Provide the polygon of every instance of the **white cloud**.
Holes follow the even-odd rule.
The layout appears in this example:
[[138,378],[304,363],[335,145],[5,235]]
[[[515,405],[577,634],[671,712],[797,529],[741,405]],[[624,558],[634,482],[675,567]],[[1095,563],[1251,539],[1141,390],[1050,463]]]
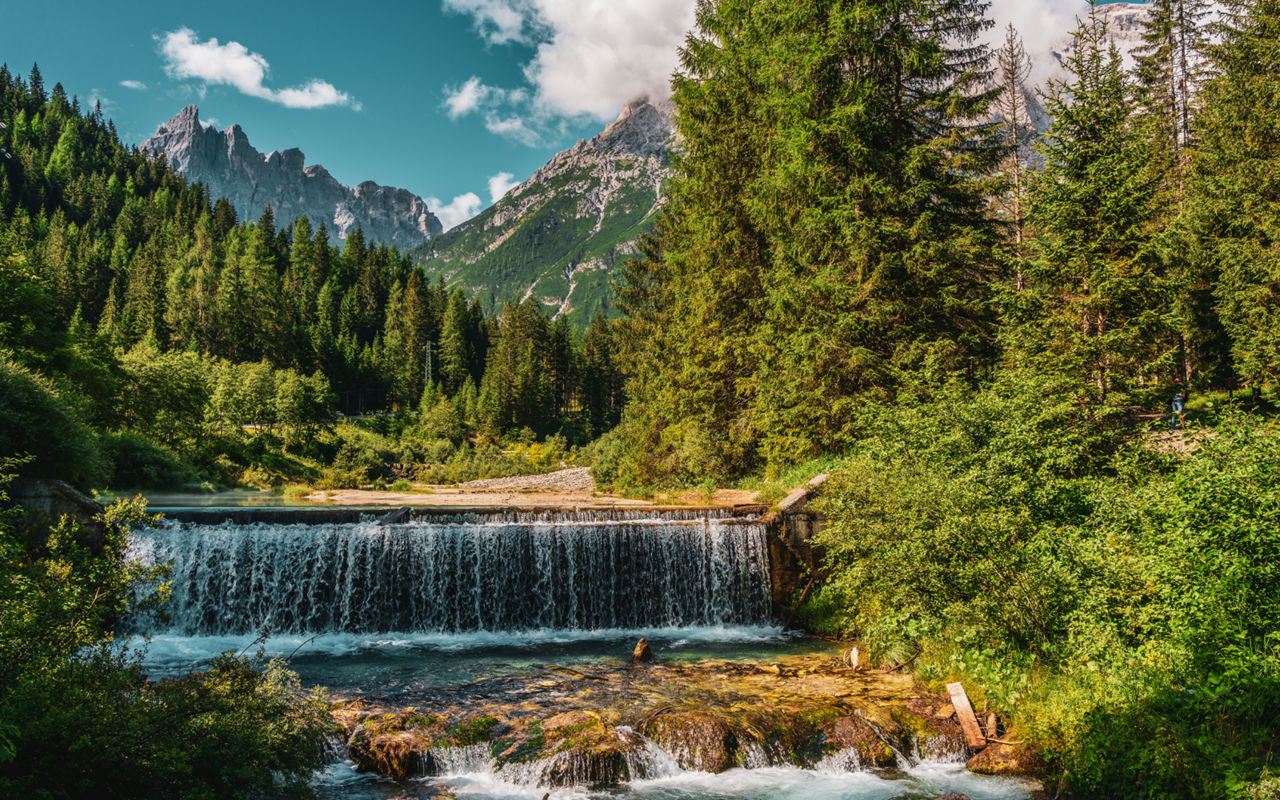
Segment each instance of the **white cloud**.
[[[678,48],[694,21],[695,0],[443,0],[444,10],[471,15],[480,35],[491,44],[517,42],[536,47],[532,60],[523,67],[532,98],[526,113],[545,123],[554,118],[590,116],[602,120],[612,120],[624,104],[639,97],[665,98],[669,92],[669,79],[678,62]],[[460,88],[450,93],[447,103],[453,119],[481,105],[524,102],[525,98],[488,87],[474,77]],[[527,142],[535,138],[513,124],[510,114],[491,120],[489,129]]]
[[504,44],[512,42],[528,43],[537,25],[533,6],[535,0],[443,0],[444,11],[472,15],[478,33],[490,44]]
[[482,204],[481,198],[472,191],[455,197],[447,205],[437,198],[431,197],[426,198],[429,209],[439,218],[444,230],[448,230],[473,217],[480,211]]
[[[476,76],[447,94],[446,106],[452,119],[479,110],[486,110],[486,127],[492,132],[531,144],[566,119],[589,117],[604,121],[612,120],[625,103],[640,97],[664,99],[669,96],[669,78],[678,65],[678,49],[694,23],[696,0],[441,0],[446,11],[471,15],[480,36],[491,45],[514,42],[534,47],[533,57],[523,66],[529,96],[521,98],[520,91],[487,86]],[[1018,28],[1035,63],[1034,78],[1039,83],[1058,70],[1052,52],[1074,29],[1076,16],[1088,12],[1086,0],[994,0],[991,14],[996,24],[983,38],[996,45],[1010,20]]]
[[491,201],[495,203],[508,193],[511,189],[519,185],[520,182],[514,180],[514,174],[507,172],[500,172],[488,178],[488,185]]
[[457,119],[478,109],[483,102],[492,94],[493,89],[483,84],[479,78],[473,76],[461,86],[454,89],[446,88],[446,98],[444,104],[451,119]]
[[142,91],[147,89],[147,85],[143,82],[135,80],[124,80],[120,82],[120,86],[134,90]]
[[532,129],[524,119],[517,115],[504,117],[495,113],[491,113],[486,116],[486,129],[492,133],[531,146],[537,144],[540,139],[538,132]]
[[1076,26],[1076,16],[1088,16],[1088,3],[1069,0],[994,0],[990,15],[997,22],[982,38],[994,48],[1003,43],[1007,25],[1012,22],[1022,38],[1028,54],[1032,61],[1032,84],[1041,85],[1049,78],[1057,76],[1061,70],[1052,52],[1069,39]]
[[626,102],[640,97],[667,98],[671,74],[678,65],[678,49],[694,22],[694,0],[532,0],[542,21],[552,34],[538,45],[534,58],[525,68],[525,75],[534,88],[534,106],[541,111],[566,117],[589,116],[601,120],[612,120]]
[[221,45],[216,37],[202,42],[190,28],[182,28],[159,37],[167,71],[173,78],[201,80],[204,85],[229,85],[247,95],[278,103],[290,108],[319,108],[331,106],[347,106],[360,110],[360,103],[324,80],[313,79],[301,86],[277,90],[265,86],[270,65],[261,54],[250,52],[244,45],[233,41]]
[[114,101],[104,96],[100,89],[94,88],[91,91],[87,100],[87,107],[93,110],[96,106],[101,108],[104,114],[110,116],[116,111],[117,107]]

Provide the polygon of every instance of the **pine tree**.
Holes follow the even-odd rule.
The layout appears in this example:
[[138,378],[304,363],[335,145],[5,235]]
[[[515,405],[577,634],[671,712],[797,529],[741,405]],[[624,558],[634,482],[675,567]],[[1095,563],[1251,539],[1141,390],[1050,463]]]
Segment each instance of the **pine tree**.
[[1190,221],[1196,236],[1196,259],[1215,288],[1216,309],[1229,338],[1234,368],[1258,395],[1261,383],[1280,377],[1280,304],[1273,289],[1280,280],[1280,258],[1274,245],[1280,235],[1280,141],[1274,134],[1275,119],[1280,118],[1280,3],[1275,0],[1234,0],[1228,4],[1222,42],[1211,50],[1216,75],[1206,85],[1196,129],[1201,139],[1194,155]]
[[1136,94],[1143,106],[1153,148],[1152,164],[1160,173],[1161,182],[1175,208],[1181,205],[1185,188],[1186,152],[1192,144],[1194,103],[1205,78],[1208,41],[1206,21],[1210,11],[1209,0],[1152,0],[1143,25],[1143,43],[1136,51],[1136,76],[1141,90]]
[[1001,93],[995,103],[995,109],[1000,118],[1002,137],[1006,152],[1001,168],[1008,181],[1007,191],[999,203],[1013,233],[1013,258],[1015,266],[1015,286],[1018,291],[1024,290],[1023,262],[1027,235],[1025,220],[1025,202],[1028,162],[1032,156],[1033,122],[1031,118],[1032,96],[1027,83],[1031,75],[1032,64],[1021,38],[1011,22],[1006,30],[1004,43],[996,54]]
[[1037,231],[1034,287],[1045,305],[1048,324],[1039,337],[1024,331],[1023,342],[1041,342],[1052,365],[1090,386],[1093,403],[1105,404],[1113,392],[1130,389],[1146,379],[1170,375],[1175,344],[1171,307],[1174,291],[1151,248],[1149,222],[1154,196],[1142,138],[1130,115],[1131,95],[1117,50],[1108,47],[1106,25],[1095,7],[1074,33],[1074,47],[1064,62],[1069,79],[1051,82],[1045,105],[1052,122],[1040,148],[1045,167],[1033,184],[1029,219]]
[[472,355],[470,338],[468,334],[469,319],[465,297],[459,289],[450,294],[444,314],[438,346],[439,362],[438,368],[440,381],[446,394],[450,396],[455,395],[471,375]]
[[645,262],[633,269],[622,304],[660,310],[662,326],[646,321],[645,366],[632,371],[631,393],[637,404],[632,452],[647,463],[634,471],[658,481],[673,475],[692,481],[744,474],[763,462],[778,468],[847,443],[855,436],[855,413],[863,392],[888,391],[925,364],[976,376],[993,352],[992,320],[986,299],[998,230],[987,214],[1002,150],[988,112],[998,90],[984,88],[992,78],[989,50],[978,42],[988,4],[979,0],[839,0],[830,3],[721,1],[702,4],[673,86],[684,153],[677,161],[661,232],[660,266]]
[[47,102],[42,76],[37,63],[33,62],[28,81],[27,91],[37,106],[42,105]]
[[623,405],[623,377],[619,368],[612,326],[598,311],[582,336],[581,359],[581,404],[590,428],[591,435],[598,436],[606,432],[618,423]]

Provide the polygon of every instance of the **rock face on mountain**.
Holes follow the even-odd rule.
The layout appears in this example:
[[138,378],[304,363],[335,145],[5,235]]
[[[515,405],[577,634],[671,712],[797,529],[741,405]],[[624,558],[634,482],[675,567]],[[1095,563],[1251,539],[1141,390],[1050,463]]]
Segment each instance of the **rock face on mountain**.
[[369,180],[351,188],[337,181],[322,165],[305,165],[303,152],[295,148],[264,155],[253,147],[240,125],[233,125],[222,131],[202,125],[196,105],[189,105],[157,130],[140,148],[148,153],[165,156],[170,164],[189,179],[205,183],[213,198],[227,196],[243,219],[255,220],[269,204],[279,224],[306,215],[316,227],[321,221],[340,239],[359,227],[367,240],[409,249],[439,235],[443,227],[422,198],[404,189],[382,186]]
[[428,272],[498,305],[508,300],[538,299],[554,314],[567,314],[573,322],[584,323],[610,303],[610,282],[616,278],[618,264],[637,255],[636,239],[651,226],[669,170],[669,155],[674,136],[673,111],[670,105],[639,101],[627,104],[619,117],[596,136],[559,153],[524,182],[483,213],[412,251]]
[[[1143,3],[1116,2],[1098,6],[1098,11],[1107,24],[1107,39],[1109,43],[1115,45],[1125,62],[1126,66],[1133,66],[1134,52],[1142,43],[1143,25],[1148,16],[1149,8]],[[1054,48],[1054,55],[1060,62],[1073,50],[1069,30],[1062,42]],[[1088,11],[1087,5],[1078,15],[1083,19],[1087,19]]]

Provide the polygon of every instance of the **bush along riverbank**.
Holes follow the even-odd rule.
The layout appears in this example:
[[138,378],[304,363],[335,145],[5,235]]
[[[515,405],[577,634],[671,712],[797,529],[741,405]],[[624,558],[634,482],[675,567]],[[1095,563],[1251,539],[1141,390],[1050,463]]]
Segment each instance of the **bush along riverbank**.
[[1274,797],[1280,724],[1280,427],[1256,417],[1226,411],[1217,428],[1189,436],[1187,447],[1166,452],[1123,427],[1079,414],[1066,391],[1008,374],[986,389],[951,388],[916,406],[867,410],[867,436],[835,470],[818,505],[828,521],[816,541],[826,552],[827,584],[807,601],[799,619],[816,630],[858,636],[871,663],[910,663],[918,678],[936,687],[962,677],[980,700],[1017,720],[1008,737],[1027,742],[1042,765],[1048,790],[1070,797]]

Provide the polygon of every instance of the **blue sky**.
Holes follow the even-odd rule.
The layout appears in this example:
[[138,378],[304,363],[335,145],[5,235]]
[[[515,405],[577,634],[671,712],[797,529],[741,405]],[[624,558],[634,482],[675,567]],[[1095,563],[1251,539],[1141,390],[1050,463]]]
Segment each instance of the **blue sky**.
[[[300,147],[310,163],[321,163],[345,184],[370,179],[433,198],[455,222],[485,206],[511,182],[525,179],[554,153],[596,133],[632,97],[661,92],[675,61],[674,47],[692,19],[693,0],[423,0],[389,3],[312,2],[304,5],[234,0],[195,4],[135,0],[7,2],[0,12],[0,60],[23,75],[38,60],[47,86],[60,82],[83,102],[99,98],[126,142],[138,144],[187,103],[198,103],[202,117],[219,125],[241,124],[259,151]],[[1060,36],[1081,4],[1073,0],[996,0],[995,16],[1014,18],[1034,49],[1037,40]]]

